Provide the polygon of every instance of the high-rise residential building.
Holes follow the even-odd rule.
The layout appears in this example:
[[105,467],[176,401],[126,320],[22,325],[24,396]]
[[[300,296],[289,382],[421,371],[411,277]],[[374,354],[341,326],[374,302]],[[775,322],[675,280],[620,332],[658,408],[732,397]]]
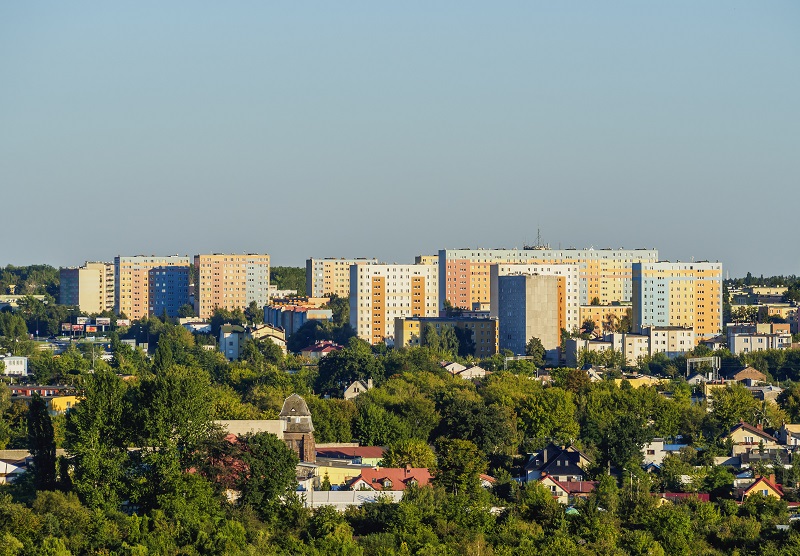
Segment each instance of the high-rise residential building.
[[347,298],[350,294],[350,265],[373,265],[378,264],[378,259],[357,258],[353,259],[335,258],[326,258],[322,259],[310,258],[306,262],[306,295],[313,297],[324,297],[332,294]]
[[60,268],[60,296],[59,303],[65,305],[78,306],[82,313],[99,313],[105,311],[110,311],[114,309],[114,267],[113,263],[97,262],[86,262],[84,266],[80,267]]
[[432,325],[439,334],[444,328],[449,326],[461,331],[470,331],[474,349],[468,354],[478,358],[487,358],[499,352],[499,327],[497,318],[469,318],[454,316],[456,317],[401,317],[395,319],[394,331],[394,347],[413,347],[421,345],[423,331],[428,324]]
[[195,291],[195,310],[200,318],[209,318],[216,307],[228,310],[246,309],[254,300],[261,309],[269,303],[270,256],[266,254],[209,254],[195,256],[194,261],[197,279]]
[[141,255],[128,257],[116,256],[114,262],[114,277],[115,281],[114,310],[117,314],[124,314],[130,319],[140,319],[150,314],[150,271],[157,268],[180,267],[189,267],[191,263],[189,256],[148,256]]
[[722,264],[706,262],[643,262],[633,264],[633,327],[636,332],[650,326],[693,328],[697,342],[720,334],[722,330]]
[[581,326],[580,311],[579,266],[575,264],[498,264],[490,266],[490,298],[494,301],[490,302],[490,316],[499,317],[497,301],[498,281],[499,276],[520,275],[518,274],[558,276],[559,315],[559,329],[565,329],[571,331]]
[[355,264],[350,267],[350,323],[359,337],[373,344],[379,343],[393,337],[395,318],[420,316],[429,317],[438,316],[438,276],[437,267],[433,265]]
[[179,317],[179,309],[184,305],[189,304],[189,292],[190,270],[189,266],[170,266],[168,267],[158,267],[150,269],[148,273],[149,289],[148,301],[149,305],[149,313],[160,317],[165,314],[171,318]]
[[636,249],[569,249],[527,248],[523,249],[463,249],[439,251],[439,295],[441,304],[447,301],[454,306],[469,310],[477,306],[486,306],[490,304],[490,267],[494,264],[569,264],[579,266],[579,303],[587,306],[595,297],[597,302],[604,305],[619,301],[629,301],[632,295],[631,266],[633,262],[654,262],[658,260],[658,250]]
[[525,355],[527,342],[535,337],[541,341],[546,351],[548,364],[557,364],[559,357],[560,333],[559,314],[562,301],[559,296],[559,282],[563,277],[552,275],[539,275],[519,274],[498,277],[497,300],[497,311],[500,327],[500,350],[508,349],[517,355]]

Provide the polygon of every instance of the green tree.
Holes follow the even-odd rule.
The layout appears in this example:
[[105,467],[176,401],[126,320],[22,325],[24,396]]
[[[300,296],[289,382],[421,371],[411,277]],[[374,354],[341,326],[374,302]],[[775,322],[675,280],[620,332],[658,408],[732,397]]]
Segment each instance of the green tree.
[[260,307],[256,301],[252,301],[245,310],[244,313],[246,320],[253,325],[264,324],[264,310]]
[[178,312],[178,317],[183,318],[189,318],[195,316],[195,312],[193,306],[189,304],[184,304],[179,307]]
[[436,482],[449,492],[470,495],[476,494],[480,489],[480,474],[485,472],[487,465],[486,458],[474,443],[467,440],[455,439],[450,439],[442,437],[436,442],[436,449],[438,466],[435,477]]
[[557,388],[540,389],[532,395],[522,400],[518,407],[518,415],[520,427],[524,432],[527,438],[536,439],[548,439],[561,444],[570,444],[579,438],[579,426],[576,420],[576,408],[570,392]]
[[329,354],[319,361],[319,372],[315,384],[315,390],[320,394],[326,394],[334,396],[341,396],[345,389],[356,379],[366,383],[371,377],[377,384],[383,378],[383,369],[380,363],[372,353],[370,346],[362,340],[353,338],[347,348]]
[[32,353],[31,343],[28,336],[28,328],[24,318],[19,314],[7,312],[0,312],[0,347],[13,355],[20,355]]
[[536,367],[544,367],[546,351],[540,339],[536,337],[531,337],[526,344],[526,351],[525,349],[526,356],[533,357],[531,361]]
[[713,389],[713,402],[711,415],[720,431],[724,431],[741,421],[753,423],[755,417],[759,410],[759,403],[745,387],[739,383],[735,383],[722,388]]
[[411,438],[413,439],[402,439],[388,446],[381,461],[380,465],[386,467],[404,467],[407,465],[416,468],[435,468],[436,464],[436,458],[435,454],[429,445],[423,440]]
[[332,311],[332,318],[334,326],[341,326],[349,324],[350,310],[349,299],[345,297],[341,297],[335,294],[328,294],[329,300],[326,307]]
[[28,445],[33,461],[33,472],[37,490],[50,490],[54,488],[56,483],[56,450],[53,426],[46,403],[39,395],[35,394],[32,399],[28,411]]
[[125,398],[126,384],[110,371],[102,370],[87,377],[84,399],[68,413],[65,437],[65,447],[71,459],[74,470],[72,478],[75,491],[91,507],[117,507],[123,493],[129,431],[130,407]]
[[265,433],[257,433],[239,437],[237,444],[241,461],[247,467],[247,473],[241,473],[238,478],[238,485],[241,492],[239,504],[253,508],[263,520],[272,517],[283,498],[293,496],[296,483],[295,467],[299,461],[297,455],[273,434]]
[[298,296],[310,295],[306,291],[306,269],[301,267],[293,267],[275,266],[270,268],[270,283],[276,286],[278,290],[295,290]]

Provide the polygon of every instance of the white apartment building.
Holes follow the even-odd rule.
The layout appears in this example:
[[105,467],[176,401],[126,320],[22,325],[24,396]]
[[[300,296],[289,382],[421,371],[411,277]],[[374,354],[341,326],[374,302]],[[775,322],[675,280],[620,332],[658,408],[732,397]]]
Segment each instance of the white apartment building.
[[733,355],[737,356],[744,353],[778,349],[786,349],[791,347],[792,337],[790,333],[741,333],[741,334],[728,334],[728,346]]
[[668,326],[662,327],[652,326],[654,327],[644,328],[644,332],[650,336],[650,355],[652,356],[658,353],[664,353],[670,358],[685,354],[685,353],[694,349],[695,345],[695,331],[690,328],[686,328],[675,326]]
[[395,318],[406,317],[438,317],[438,268],[434,265],[425,265],[369,264],[354,264],[350,266],[350,324],[355,329],[357,336],[373,344],[380,343],[393,338]]

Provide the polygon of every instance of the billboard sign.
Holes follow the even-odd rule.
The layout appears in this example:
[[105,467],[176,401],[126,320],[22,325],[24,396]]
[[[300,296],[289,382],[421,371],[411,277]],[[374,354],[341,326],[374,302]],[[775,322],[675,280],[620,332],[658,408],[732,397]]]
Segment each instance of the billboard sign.
[[62,323],[61,326],[61,330],[67,332],[71,331],[71,323]]
[[131,322],[130,319],[117,319],[116,323],[118,327],[123,326],[130,326]]
[[85,330],[88,333],[93,332],[97,332],[97,326],[95,325],[86,325]]
[[89,317],[76,317],[76,324],[84,325],[88,323],[89,319]]
[[112,320],[108,317],[97,317],[95,320],[95,324],[98,326],[110,326]]
[[82,324],[73,324],[75,325],[71,325],[71,330],[74,332],[82,332],[84,329],[84,325]]

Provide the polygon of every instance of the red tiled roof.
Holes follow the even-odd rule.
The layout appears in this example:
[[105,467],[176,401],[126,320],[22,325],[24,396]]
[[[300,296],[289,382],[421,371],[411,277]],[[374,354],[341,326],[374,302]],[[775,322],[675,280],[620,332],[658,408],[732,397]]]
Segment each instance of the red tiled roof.
[[[432,478],[430,471],[426,468],[385,468],[378,467],[374,468],[365,468],[361,469],[361,475],[352,481],[351,484],[356,482],[361,479],[368,484],[375,490],[386,490],[401,491],[414,482],[419,486],[425,486],[429,485]],[[391,487],[383,488],[387,480],[391,481]]]
[[377,446],[361,446],[357,447],[317,448],[317,457],[350,459],[358,457],[367,458],[382,458],[385,451],[383,447]]
[[598,481],[559,481],[549,474],[545,474],[540,478],[540,482],[546,479],[549,479],[557,485],[568,494],[585,494],[593,492],[599,483]]

